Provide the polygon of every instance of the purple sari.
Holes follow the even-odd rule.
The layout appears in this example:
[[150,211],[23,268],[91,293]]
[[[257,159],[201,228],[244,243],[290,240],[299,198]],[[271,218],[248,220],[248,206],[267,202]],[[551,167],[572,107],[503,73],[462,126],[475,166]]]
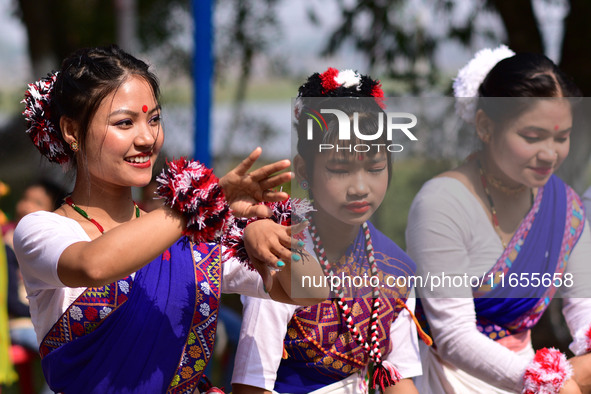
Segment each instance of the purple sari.
[[[353,340],[341,315],[336,300],[325,300],[319,304],[303,308],[297,311],[289,323],[284,341],[284,356],[278,370],[274,389],[278,392],[307,393],[341,380],[364,369],[370,361],[366,349]],[[413,275],[416,271],[416,265],[405,252],[368,222],[381,284],[385,283],[384,278],[389,275],[399,277]],[[402,309],[395,299],[405,302],[411,290],[410,287],[386,287],[381,288],[382,296],[378,319],[378,337],[381,351],[384,358],[391,351],[390,328]],[[344,274],[350,277],[362,277],[371,273],[365,250],[363,231],[361,228],[354,243],[347,251],[340,263],[341,269],[336,275]],[[372,297],[364,298],[348,298],[347,303],[355,316],[355,324],[365,338],[367,334],[372,308]],[[371,296],[371,288],[366,290]]]
[[160,256],[137,272],[135,278],[129,277],[100,288],[88,288],[66,311],[48,333],[40,347],[43,371],[50,387],[56,392],[71,393],[176,393],[193,392],[201,379],[206,365],[211,356],[215,337],[221,286],[220,246],[213,244],[191,244],[182,238]]
[[[584,228],[585,216],[583,205],[577,194],[556,176],[552,176],[543,188],[540,188],[532,208],[524,219],[501,256],[485,276],[494,280],[486,280],[485,285],[473,290],[478,329],[493,340],[524,331],[534,326],[548,306],[563,280],[568,259]],[[531,281],[533,277],[546,278],[543,282]],[[530,279],[530,286],[523,286],[527,282],[521,277]],[[512,286],[509,281],[511,277],[514,284],[519,286]]]

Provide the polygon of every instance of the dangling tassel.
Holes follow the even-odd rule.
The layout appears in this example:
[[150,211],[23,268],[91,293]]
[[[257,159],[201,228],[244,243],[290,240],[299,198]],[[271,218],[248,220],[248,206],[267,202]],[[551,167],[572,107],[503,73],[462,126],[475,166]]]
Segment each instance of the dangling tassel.
[[427,346],[431,346],[433,345],[433,341],[431,337],[424,331],[414,314],[401,299],[397,298],[396,300],[397,304],[407,310],[412,318],[416,326],[417,330],[417,332],[419,336]]
[[371,388],[375,389],[378,384],[381,392],[384,392],[386,387],[392,386],[399,382],[403,378],[400,374],[392,364],[386,361],[382,361],[384,362],[375,363],[374,368],[373,375],[371,381]]

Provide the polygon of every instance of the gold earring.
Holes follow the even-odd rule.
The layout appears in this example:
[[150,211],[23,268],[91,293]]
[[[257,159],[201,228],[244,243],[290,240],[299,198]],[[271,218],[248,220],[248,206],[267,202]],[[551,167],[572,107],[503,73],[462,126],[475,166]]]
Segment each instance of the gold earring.
[[75,140],[70,143],[71,150],[74,152],[78,152],[79,150],[79,146],[77,141]]
[[486,133],[488,134],[483,134],[481,138],[482,142],[486,144],[488,144],[489,143],[491,138],[490,134]]

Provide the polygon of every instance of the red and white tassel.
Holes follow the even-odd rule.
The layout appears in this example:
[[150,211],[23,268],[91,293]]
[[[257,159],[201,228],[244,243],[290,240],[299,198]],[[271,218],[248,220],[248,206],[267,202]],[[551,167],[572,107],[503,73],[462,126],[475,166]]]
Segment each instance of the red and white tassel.
[[198,243],[207,242],[217,242],[227,231],[232,221],[230,209],[223,192],[213,171],[197,161],[181,158],[175,161],[167,162],[167,166],[157,178],[159,185],[157,189],[158,195],[163,198],[166,204],[184,215],[187,220],[187,225],[183,233],[194,242]]
[[371,388],[375,388],[379,386],[381,392],[384,392],[386,387],[392,386],[399,382],[403,378],[400,374],[392,364],[387,361],[383,361],[375,364],[375,369],[372,377]]
[[542,348],[536,352],[535,357],[525,370],[524,377],[524,386],[522,394],[549,394],[558,393],[561,389],[566,381],[572,377],[573,373],[572,368],[565,355],[555,348]]

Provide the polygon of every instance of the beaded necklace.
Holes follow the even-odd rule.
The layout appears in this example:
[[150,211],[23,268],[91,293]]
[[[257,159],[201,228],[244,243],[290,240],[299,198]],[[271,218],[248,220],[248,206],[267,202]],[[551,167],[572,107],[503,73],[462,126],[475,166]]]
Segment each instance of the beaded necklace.
[[[487,178],[486,174],[481,164],[480,160],[477,160],[477,164],[479,168],[481,182],[491,209],[493,225],[502,243],[503,249],[507,249],[507,243],[503,240],[501,235],[502,233],[500,228],[496,210],[488,187]],[[533,190],[531,190],[531,205],[533,205],[534,199]]]
[[[104,233],[104,228],[94,219],[89,217],[89,215],[82,209],[76,205],[73,201],[70,196],[69,196],[65,198],[65,202],[70,206],[77,212],[82,216],[89,221],[94,224],[101,233],[101,234]],[[140,210],[138,206],[134,201],[133,203],[134,205],[136,218],[140,218]]]
[[[369,358],[377,366],[381,366],[382,358],[378,337],[378,327],[377,320],[379,315],[380,301],[380,295],[378,287],[374,287],[372,296],[373,302],[367,337],[371,340],[364,339],[360,332],[355,325],[354,318],[351,311],[345,300],[343,287],[340,284],[337,290],[337,294],[338,298],[337,303],[342,316],[350,333],[357,343],[369,352]],[[330,276],[335,275],[327,258],[326,254],[314,223],[310,220],[309,230],[313,243],[315,253],[319,259],[325,274]],[[375,263],[374,252],[368,225],[365,221],[362,225],[365,241],[366,254],[369,262],[372,275],[377,275],[378,271]]]

